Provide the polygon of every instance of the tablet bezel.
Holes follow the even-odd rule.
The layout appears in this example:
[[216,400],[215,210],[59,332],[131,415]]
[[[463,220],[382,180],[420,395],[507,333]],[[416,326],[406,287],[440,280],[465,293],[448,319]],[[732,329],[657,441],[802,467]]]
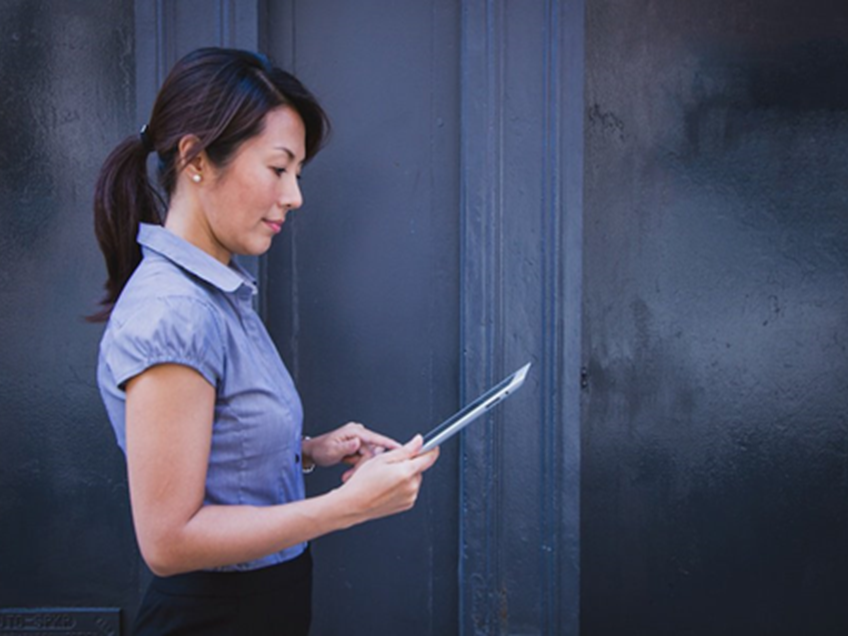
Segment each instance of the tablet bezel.
[[455,435],[476,419],[498,404],[523,385],[530,367],[532,363],[528,363],[497,384],[449,418],[435,427],[424,436],[424,443],[420,451],[422,453],[429,451]]

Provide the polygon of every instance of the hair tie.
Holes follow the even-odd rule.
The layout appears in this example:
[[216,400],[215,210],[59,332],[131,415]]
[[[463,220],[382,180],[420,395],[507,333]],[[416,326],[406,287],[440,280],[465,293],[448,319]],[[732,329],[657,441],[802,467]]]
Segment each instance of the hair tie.
[[139,132],[139,136],[143,147],[146,152],[149,153],[155,149],[149,135],[148,130],[148,125],[146,124],[141,127]]

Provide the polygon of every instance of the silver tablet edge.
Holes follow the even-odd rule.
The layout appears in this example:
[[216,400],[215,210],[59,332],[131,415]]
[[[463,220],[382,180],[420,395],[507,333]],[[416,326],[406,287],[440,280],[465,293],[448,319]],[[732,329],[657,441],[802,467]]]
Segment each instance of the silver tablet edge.
[[486,402],[480,405],[449,427],[423,445],[419,453],[424,453],[438,446],[444,441],[461,431],[465,426],[480,416],[486,411],[504,399],[513,391],[523,385],[530,367],[532,363],[527,363],[514,373],[513,379],[503,390]]

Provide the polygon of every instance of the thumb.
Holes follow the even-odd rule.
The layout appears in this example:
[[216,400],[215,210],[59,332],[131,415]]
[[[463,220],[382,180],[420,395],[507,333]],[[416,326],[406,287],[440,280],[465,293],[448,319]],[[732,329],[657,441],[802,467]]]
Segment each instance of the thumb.
[[422,435],[418,434],[402,446],[380,455],[390,462],[397,462],[406,460],[416,456],[420,450],[423,444],[423,440]]
[[423,438],[420,434],[416,434],[413,438],[402,447],[404,451],[404,455],[408,457],[413,457],[417,455],[423,445]]
[[360,448],[360,441],[358,437],[354,437],[342,441],[341,447],[344,454],[346,456],[355,454]]

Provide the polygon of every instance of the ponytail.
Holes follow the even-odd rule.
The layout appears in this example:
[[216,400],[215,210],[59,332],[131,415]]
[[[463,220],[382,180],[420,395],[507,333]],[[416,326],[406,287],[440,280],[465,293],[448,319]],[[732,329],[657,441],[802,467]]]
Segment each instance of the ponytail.
[[94,217],[95,233],[106,263],[108,278],[105,284],[106,293],[100,303],[102,309],[87,318],[90,322],[102,322],[107,320],[117,299],[131,275],[141,261],[141,252],[136,240],[140,223],[162,224],[161,199],[150,183],[147,171],[147,158],[152,146],[147,137],[147,130],[143,129],[142,134],[127,138],[116,147],[106,160],[102,168],[96,185],[94,199]]

